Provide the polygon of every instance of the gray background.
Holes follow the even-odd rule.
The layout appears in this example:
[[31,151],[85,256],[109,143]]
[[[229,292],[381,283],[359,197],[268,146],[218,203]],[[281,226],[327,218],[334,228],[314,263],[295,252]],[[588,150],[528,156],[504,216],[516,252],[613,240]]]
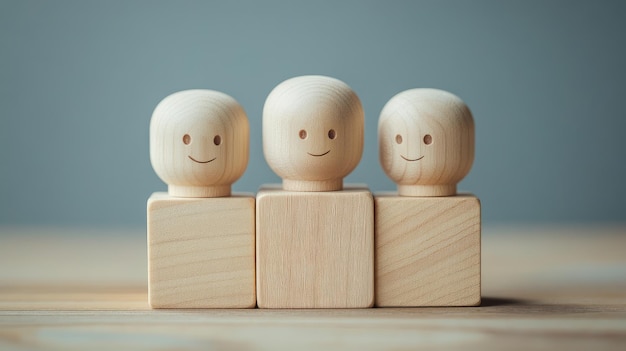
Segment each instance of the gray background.
[[394,189],[378,165],[376,134],[377,117],[385,102],[402,90],[417,87],[437,87],[457,94],[472,108],[477,126],[477,152],[474,168],[459,188],[475,192],[482,199],[484,223],[617,222],[626,221],[626,166],[624,88],[626,77],[626,2],[524,1],[308,1],[304,2],[104,1],[0,1],[0,225],[139,227],[145,225],[145,201],[151,192],[166,189],[151,169],[148,153],[148,124],[153,109],[162,98],[176,91],[192,88],[211,88],[232,95],[245,107],[252,125],[251,156],[247,171],[233,189],[254,192],[261,183],[280,181],[270,170],[262,155],[260,127],[263,102],[273,87],[289,77],[307,74],[324,74],[344,80],[360,95],[366,114],[366,145],[361,163],[346,181],[368,183],[373,190]]

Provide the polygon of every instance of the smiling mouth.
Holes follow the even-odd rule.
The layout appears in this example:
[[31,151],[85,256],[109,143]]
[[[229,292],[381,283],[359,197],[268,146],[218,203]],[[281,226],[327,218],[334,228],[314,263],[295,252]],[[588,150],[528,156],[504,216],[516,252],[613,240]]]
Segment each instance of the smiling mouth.
[[320,157],[325,155],[329,153],[331,151],[329,150],[321,154],[314,154],[306,152],[310,155],[316,157]]
[[414,159],[410,159],[405,157],[402,155],[400,155],[403,159],[410,162],[417,161],[421,160],[424,156],[422,156],[418,158]]
[[190,157],[188,158],[195,162],[199,163],[203,163],[203,164],[211,162],[215,160],[216,158],[216,157],[210,160],[206,161],[199,161],[195,159],[191,156],[187,156]]

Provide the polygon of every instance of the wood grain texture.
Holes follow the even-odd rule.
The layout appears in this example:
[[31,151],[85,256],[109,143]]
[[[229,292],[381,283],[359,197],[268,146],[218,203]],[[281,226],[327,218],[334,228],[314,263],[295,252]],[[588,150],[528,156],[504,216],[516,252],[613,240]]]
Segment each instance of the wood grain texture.
[[358,164],[362,156],[364,132],[364,114],[360,100],[354,91],[343,82],[333,78],[322,76],[302,76],[286,80],[273,89],[266,100],[263,111],[263,147],[265,158],[273,171],[283,179],[284,190],[303,191],[330,191],[342,189],[342,181]]
[[149,303],[154,308],[250,308],[256,306],[255,279],[255,198],[251,195],[247,195],[219,198],[182,198],[172,197],[164,193],[154,193],[148,201],[148,241]]
[[235,99],[221,92],[197,89],[178,92],[163,99],[154,110],[150,124],[150,159],[155,172],[168,186],[169,195],[181,197],[217,197],[230,195],[231,185],[245,172],[249,155],[249,123],[244,110]]
[[347,186],[345,190],[330,192],[293,192],[265,186],[257,193],[257,298],[259,308],[356,308],[372,306],[374,289],[373,198],[368,188]]
[[460,98],[448,92],[435,89],[412,89],[397,94],[385,105],[381,113],[378,126],[379,152],[380,162],[384,171],[398,186],[398,193],[403,196],[449,196],[455,194],[457,183],[467,175],[471,168],[474,158],[474,122],[470,110]]
[[393,193],[376,193],[375,198],[375,207],[376,305],[381,307],[392,306],[475,306],[481,303],[481,237],[480,202],[474,195],[461,195],[446,197],[414,197],[398,196]]

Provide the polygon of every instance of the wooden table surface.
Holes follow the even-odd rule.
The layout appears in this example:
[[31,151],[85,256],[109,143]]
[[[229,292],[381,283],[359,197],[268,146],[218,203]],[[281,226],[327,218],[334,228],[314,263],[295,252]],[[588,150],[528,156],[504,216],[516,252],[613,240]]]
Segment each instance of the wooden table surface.
[[141,230],[74,230],[0,227],[0,350],[18,350],[55,349],[62,350],[157,350],[168,349],[267,350],[318,349],[365,350],[459,349],[468,350],[501,349],[567,349],[571,350],[626,349],[626,226],[484,227],[482,242],[482,306],[469,308],[411,308],[338,310],[150,310],[147,301],[147,274],[145,233]]

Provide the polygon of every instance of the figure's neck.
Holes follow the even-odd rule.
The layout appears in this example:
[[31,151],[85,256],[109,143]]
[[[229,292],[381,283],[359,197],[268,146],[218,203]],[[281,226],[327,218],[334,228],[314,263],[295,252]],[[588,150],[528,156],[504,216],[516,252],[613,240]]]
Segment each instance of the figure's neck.
[[283,179],[283,189],[291,191],[313,192],[330,191],[337,191],[343,189],[343,178],[328,180],[320,181],[315,181],[295,180]]
[[168,185],[168,191],[169,195],[175,197],[203,198],[222,197],[231,196],[231,185],[201,186],[190,186],[172,185]]
[[456,184],[452,185],[398,185],[398,195],[403,196],[426,197],[434,197],[449,196],[456,195]]

